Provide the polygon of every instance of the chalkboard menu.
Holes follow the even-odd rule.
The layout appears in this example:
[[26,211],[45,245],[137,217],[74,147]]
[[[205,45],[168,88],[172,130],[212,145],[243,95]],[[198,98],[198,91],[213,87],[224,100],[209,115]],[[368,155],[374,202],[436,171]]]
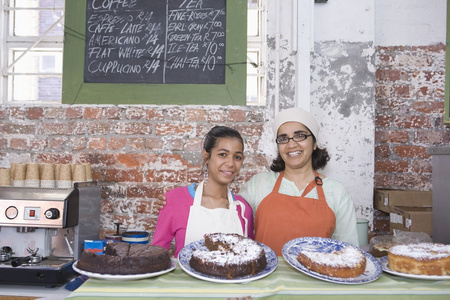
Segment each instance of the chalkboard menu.
[[84,76],[84,83],[142,83],[175,84],[221,84],[225,83],[226,31],[226,0],[91,0],[87,0],[86,11],[86,34]]
[[62,104],[168,104],[183,105],[196,104],[219,105],[246,105],[247,49],[247,20],[248,0],[65,0],[65,12],[62,91]]

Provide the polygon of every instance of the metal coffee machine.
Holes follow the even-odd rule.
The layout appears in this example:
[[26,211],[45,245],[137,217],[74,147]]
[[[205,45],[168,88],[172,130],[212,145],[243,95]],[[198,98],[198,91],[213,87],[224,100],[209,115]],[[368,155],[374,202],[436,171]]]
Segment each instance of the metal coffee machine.
[[84,240],[98,239],[100,230],[100,208],[101,194],[100,187],[94,182],[75,183],[73,188],[40,188],[18,187],[0,187],[0,283],[42,285],[49,287],[61,285],[69,281],[78,274],[73,271],[72,265],[80,256],[84,248]]

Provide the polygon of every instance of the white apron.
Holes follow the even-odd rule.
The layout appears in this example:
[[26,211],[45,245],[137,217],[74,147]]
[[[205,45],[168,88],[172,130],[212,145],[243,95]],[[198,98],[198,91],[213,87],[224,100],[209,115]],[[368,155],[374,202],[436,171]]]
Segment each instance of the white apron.
[[[236,207],[232,197],[231,191],[228,188],[228,193],[229,209],[223,208],[209,209],[201,206],[201,202],[204,182],[202,181],[197,188],[195,193],[194,202],[190,209],[186,231],[185,244],[186,245],[197,240],[203,239],[205,234],[218,232],[225,233],[235,233],[243,235],[243,231]],[[244,205],[241,205],[242,217],[244,214]],[[245,226],[247,229],[247,221],[245,218]],[[245,236],[247,236],[247,232],[245,232]]]

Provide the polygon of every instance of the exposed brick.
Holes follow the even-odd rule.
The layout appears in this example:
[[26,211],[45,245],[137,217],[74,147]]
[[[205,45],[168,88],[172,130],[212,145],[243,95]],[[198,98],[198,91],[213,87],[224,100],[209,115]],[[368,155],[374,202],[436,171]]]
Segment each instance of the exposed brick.
[[7,134],[25,134],[23,135],[31,134],[35,134],[36,130],[36,126],[31,124],[17,124],[12,123],[10,124],[4,123],[6,124],[1,124],[1,129],[2,133]]
[[226,116],[223,112],[222,110],[211,110],[207,112],[207,120],[210,122],[225,122],[226,120]]
[[436,145],[439,144],[448,143],[448,133],[440,132],[429,130],[425,131],[419,131],[416,133],[416,137],[414,141],[415,143],[422,144]]
[[110,121],[98,121],[94,122],[91,122],[87,123],[87,129],[90,135],[101,135],[108,134],[112,132],[113,132],[113,125],[115,124]]
[[81,107],[67,107],[66,110],[66,117],[69,119],[79,119],[83,118],[83,108]]
[[146,118],[147,120],[158,121],[164,120],[164,114],[161,110],[155,109],[151,108],[153,109],[146,109]]
[[410,88],[410,86],[406,85],[401,85],[397,86],[392,87],[392,91],[391,96],[396,97],[404,98],[408,98],[411,97]]
[[87,143],[87,138],[83,137],[78,137],[80,138],[72,138],[70,139],[73,150],[78,151],[86,149]]
[[155,132],[157,135],[161,135],[182,136],[188,135],[192,132],[193,128],[192,125],[179,123],[163,123],[159,124],[156,124],[155,128]]
[[57,137],[53,138],[50,138],[48,143],[48,147],[51,149],[56,150],[61,150],[65,149],[66,141],[67,143],[67,138],[65,137]]
[[10,117],[11,119],[22,120],[26,119],[26,112],[24,108],[18,107],[11,107],[9,111],[10,111]]
[[45,139],[30,139],[30,150],[33,151],[43,151],[46,149],[47,145],[47,140]]
[[418,173],[426,173],[431,174],[432,172],[432,165],[431,160],[425,160],[419,159],[421,160],[413,160],[410,162],[410,166],[411,172]]
[[390,127],[392,119],[390,116],[382,115],[377,115],[375,118],[375,124],[377,128],[382,127]]
[[113,137],[108,139],[108,148],[111,150],[117,150],[124,149],[127,144],[127,138],[119,137]]
[[391,81],[389,82],[395,81],[399,81],[401,78],[401,71],[397,70],[377,70],[375,74],[376,74],[376,79],[382,81]]
[[10,144],[9,147],[14,150],[27,150],[28,146],[27,145],[27,139],[21,138],[13,138],[10,140]]
[[49,107],[45,109],[45,118],[48,119],[63,119],[65,116],[65,109],[61,107]]
[[378,143],[407,143],[409,139],[409,135],[408,132],[404,131],[382,131],[379,130],[375,131],[375,142]]
[[99,107],[86,107],[84,113],[85,113],[84,118],[90,120],[97,120],[102,118],[103,109]]
[[147,164],[155,162],[158,159],[156,155],[145,153],[140,154],[132,153],[123,153],[117,155],[117,163],[122,164],[124,167],[129,168],[133,168],[145,166]]
[[444,102],[442,101],[437,102],[433,101],[415,101],[413,104],[413,109],[419,112],[425,113],[428,114],[434,113],[438,113],[440,114],[444,112]]
[[171,182],[173,183],[182,182],[186,181],[185,172],[181,172],[173,170],[165,169],[166,170],[160,170],[156,171],[152,170],[149,170],[146,177],[146,181],[149,182]]
[[430,127],[430,123],[428,118],[424,116],[414,115],[402,115],[400,116],[396,116],[394,122],[397,127],[402,128],[419,128]]
[[66,135],[71,133],[68,128],[68,125],[64,123],[43,123],[38,126],[38,134],[43,135]]
[[129,182],[142,182],[144,177],[142,172],[141,170],[131,169],[127,170],[107,169],[105,172],[105,181],[108,182],[122,182],[120,183]]
[[139,107],[130,107],[126,109],[124,114],[126,119],[131,120],[137,120],[144,119],[145,117],[145,111],[143,108]]
[[104,110],[104,117],[107,119],[115,119],[117,120],[122,118],[122,110],[120,107],[114,106],[112,107],[105,107]]
[[233,122],[244,122],[246,119],[246,112],[241,110],[233,109],[232,109],[228,111],[228,121]]
[[182,139],[169,139],[171,140],[167,140],[166,143],[167,149],[171,151],[180,151],[184,150],[184,140]]
[[186,114],[186,121],[189,122],[201,122],[206,120],[206,113],[204,109],[187,109]]
[[408,167],[409,165],[407,161],[385,161],[377,160],[376,164],[375,165],[375,172],[387,172],[391,173],[406,172],[408,171]]
[[150,214],[152,213],[152,205],[153,201],[149,200],[136,200],[134,203],[135,208],[137,213],[141,213]]
[[429,158],[430,156],[427,152],[427,147],[418,146],[410,145],[412,146],[408,145],[406,146],[398,146],[394,147],[393,152],[397,154],[400,157],[423,158]]
[[106,150],[107,148],[107,142],[106,138],[89,138],[87,145],[88,149],[95,150]]
[[375,147],[375,157],[379,157],[384,158],[382,157],[387,157],[389,156],[391,152],[389,146],[387,145],[378,145],[376,146]]
[[119,123],[117,127],[117,128],[114,129],[117,134],[133,135],[134,134],[150,134],[152,131],[151,125],[147,123],[133,122],[128,122],[126,123]]
[[180,107],[174,107],[172,108],[168,108],[165,112],[164,114],[165,120],[172,120],[176,121],[185,120],[186,116],[186,112],[184,108]]
[[162,140],[158,138],[147,138],[146,143],[146,148],[155,151],[159,151],[163,150],[164,144]]
[[129,138],[128,141],[129,148],[132,150],[141,150],[145,149],[146,145],[146,139],[144,138]]
[[188,139],[186,142],[186,151],[195,152],[201,153],[200,152],[202,148],[203,139],[202,141],[202,139]]
[[31,120],[39,120],[44,118],[44,109],[41,107],[31,107],[27,109],[27,118]]

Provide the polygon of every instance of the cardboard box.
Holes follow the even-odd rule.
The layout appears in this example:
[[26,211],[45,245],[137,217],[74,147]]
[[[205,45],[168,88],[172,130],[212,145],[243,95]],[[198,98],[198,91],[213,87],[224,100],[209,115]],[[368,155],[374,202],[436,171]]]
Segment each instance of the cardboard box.
[[394,211],[393,208],[396,207],[432,207],[432,191],[423,191],[401,190],[379,189],[375,189],[374,198],[374,207],[379,210],[385,212],[389,213]]
[[394,207],[393,209],[394,211],[390,213],[390,231],[392,235],[394,229],[398,229],[403,231],[418,232],[424,232],[431,236],[432,236],[432,208],[428,207],[420,208],[422,207]]

